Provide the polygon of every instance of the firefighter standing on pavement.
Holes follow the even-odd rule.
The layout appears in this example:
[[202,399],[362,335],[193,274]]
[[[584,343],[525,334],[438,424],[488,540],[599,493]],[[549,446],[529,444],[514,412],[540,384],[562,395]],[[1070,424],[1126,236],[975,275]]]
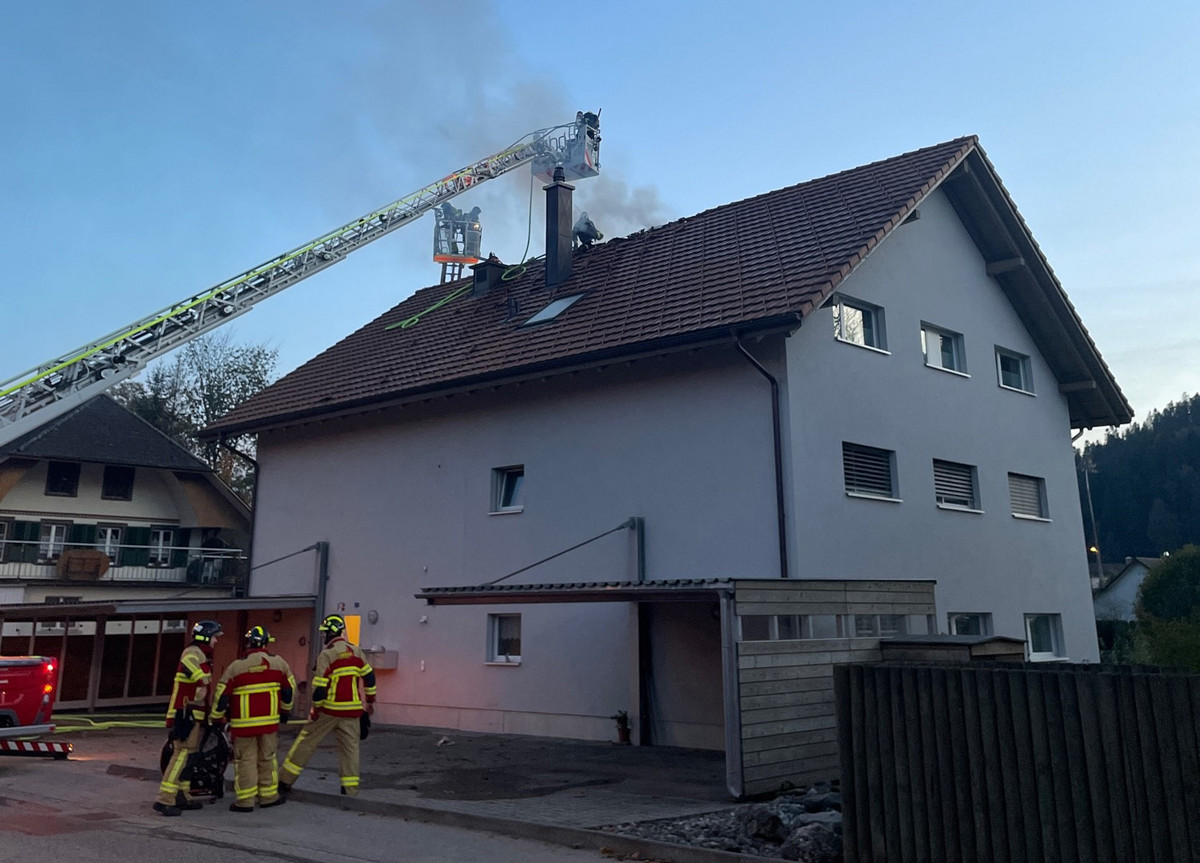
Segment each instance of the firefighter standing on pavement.
[[266,647],[272,639],[264,626],[254,626],[246,634],[247,654],[228,666],[217,685],[212,716],[214,722],[222,722],[228,714],[233,740],[235,802],[230,805],[230,811],[253,813],[256,799],[261,809],[283,804],[285,800],[279,793],[277,755],[279,723],[289,721],[296,681],[286,661],[267,652]]
[[346,620],[339,615],[328,615],[319,627],[324,636],[325,646],[318,657],[312,684],[313,707],[309,722],[296,739],[283,763],[280,779],[280,791],[285,794],[289,791],[320,742],[330,731],[335,732],[338,747],[341,793],[352,797],[357,796],[359,784],[359,760],[360,718],[364,712],[373,714],[376,691],[374,671],[359,648],[345,639]]
[[218,638],[222,633],[222,626],[216,621],[202,619],[192,627],[192,643],[184,648],[175,674],[172,694],[166,717],[166,725],[169,730],[172,753],[164,772],[154,810],[165,816],[179,816],[182,810],[200,809],[203,804],[188,799],[185,789],[187,785],[180,778],[190,756],[198,750],[212,691],[212,656]]

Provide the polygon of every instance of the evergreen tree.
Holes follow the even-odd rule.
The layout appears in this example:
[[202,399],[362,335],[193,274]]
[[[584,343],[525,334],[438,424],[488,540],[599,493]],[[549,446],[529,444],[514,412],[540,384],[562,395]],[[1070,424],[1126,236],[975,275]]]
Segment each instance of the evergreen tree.
[[1188,543],[1200,543],[1200,396],[1186,396],[1149,415],[1146,420],[1119,433],[1110,433],[1103,442],[1086,446],[1077,462],[1086,535],[1090,543],[1093,533],[1082,471],[1090,464],[1091,509],[1095,511],[1096,533],[1105,561],[1118,562],[1129,556],[1157,556]]

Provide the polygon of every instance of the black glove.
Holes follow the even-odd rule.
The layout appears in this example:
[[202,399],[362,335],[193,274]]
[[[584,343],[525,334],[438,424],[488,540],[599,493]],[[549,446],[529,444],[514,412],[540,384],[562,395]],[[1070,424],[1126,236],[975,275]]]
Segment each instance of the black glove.
[[172,732],[172,738],[181,741],[186,740],[190,735],[194,726],[194,721],[191,707],[185,707],[176,710],[174,716]]
[[285,724],[289,723],[291,719],[291,715],[290,711],[284,711],[280,713],[279,718],[280,724]]

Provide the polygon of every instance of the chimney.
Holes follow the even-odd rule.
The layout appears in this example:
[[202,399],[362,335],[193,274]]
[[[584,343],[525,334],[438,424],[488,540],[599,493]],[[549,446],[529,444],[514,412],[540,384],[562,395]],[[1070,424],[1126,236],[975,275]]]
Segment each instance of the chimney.
[[544,188],[546,195],[546,288],[553,288],[563,283],[570,276],[572,268],[573,186],[565,182],[563,169],[560,165],[554,169],[553,181]]
[[500,285],[503,274],[507,268],[494,253],[489,255],[487,259],[480,263],[470,266],[473,273],[473,282],[471,296],[478,297],[483,295],[493,288]]

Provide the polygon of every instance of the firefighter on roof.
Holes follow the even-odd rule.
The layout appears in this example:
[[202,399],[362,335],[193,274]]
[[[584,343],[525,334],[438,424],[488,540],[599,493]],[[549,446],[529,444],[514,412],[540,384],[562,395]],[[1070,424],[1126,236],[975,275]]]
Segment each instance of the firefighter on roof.
[[181,777],[190,755],[197,752],[210,701],[213,669],[212,658],[217,639],[222,633],[222,626],[216,621],[204,620],[196,623],[192,628],[192,641],[183,651],[176,671],[165,723],[169,730],[172,752],[160,784],[159,793],[153,808],[164,816],[179,816],[182,810],[199,810],[203,804],[188,799]]
[[267,645],[273,640],[264,627],[255,625],[245,635],[247,651],[245,656],[230,664],[217,685],[212,716],[216,723],[228,717],[232,735],[235,766],[234,788],[236,800],[229,806],[232,812],[254,812],[256,799],[262,809],[284,804],[285,800],[279,793],[277,754],[279,722],[287,722],[292,708],[295,680],[286,661],[267,652]]
[[357,796],[359,783],[359,746],[362,715],[373,713],[376,692],[374,671],[357,646],[348,642],[345,637],[346,622],[340,615],[328,615],[318,628],[324,637],[325,646],[318,657],[312,684],[313,706],[311,720],[294,742],[283,764],[280,780],[280,790],[285,794],[289,791],[323,737],[331,731],[335,732],[338,746],[341,793],[348,796]]

